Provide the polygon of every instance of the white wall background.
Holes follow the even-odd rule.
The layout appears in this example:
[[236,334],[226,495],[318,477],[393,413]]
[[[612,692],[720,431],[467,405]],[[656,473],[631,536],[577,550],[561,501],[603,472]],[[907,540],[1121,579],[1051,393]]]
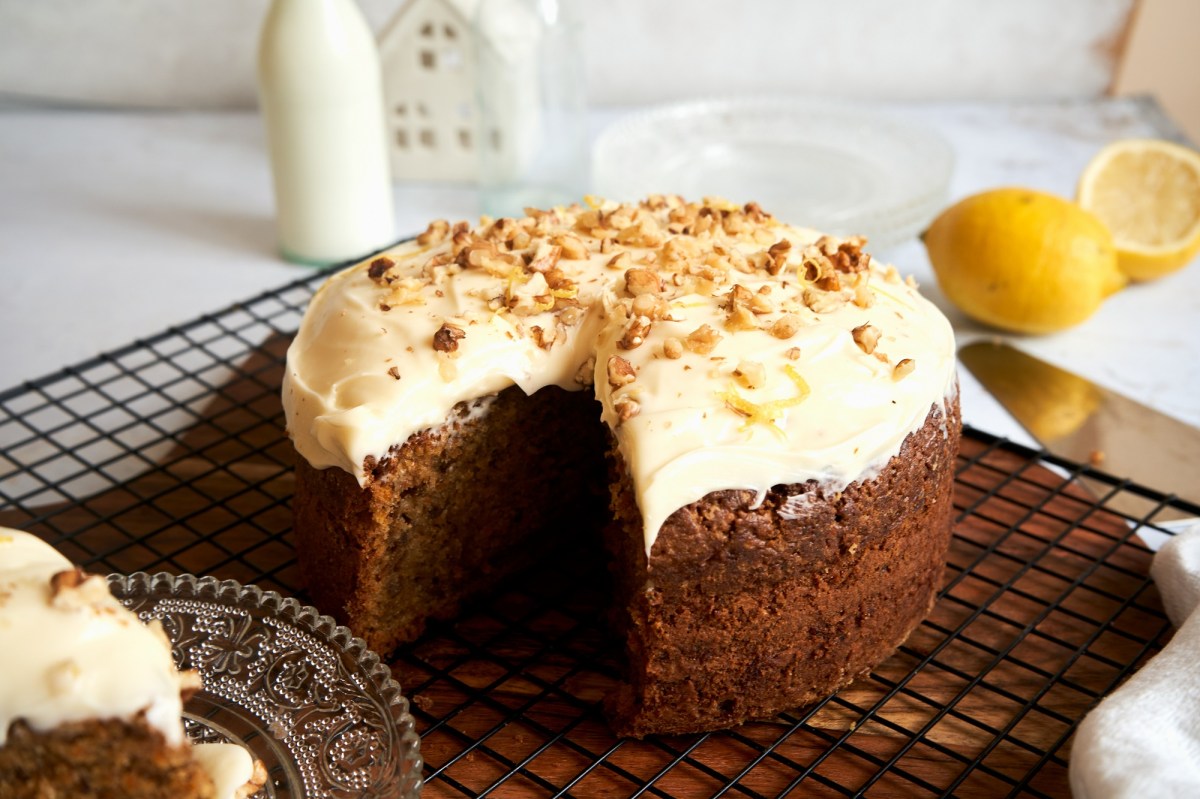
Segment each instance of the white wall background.
[[[1134,0],[619,0],[584,3],[586,61],[592,105],[629,105],[735,93],[787,93],[897,99],[958,98],[1056,98],[1100,95],[1109,87]],[[0,93],[68,102],[169,107],[251,107],[255,103],[254,50],[268,0],[0,0]],[[404,0],[359,0],[365,15],[378,32]]]

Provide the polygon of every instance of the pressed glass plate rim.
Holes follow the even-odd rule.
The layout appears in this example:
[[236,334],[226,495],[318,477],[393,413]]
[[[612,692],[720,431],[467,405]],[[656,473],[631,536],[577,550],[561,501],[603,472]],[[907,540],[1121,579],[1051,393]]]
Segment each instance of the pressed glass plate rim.
[[189,574],[153,573],[139,571],[128,574],[108,574],[107,580],[110,590],[120,599],[167,597],[185,599],[196,599],[239,608],[260,610],[313,634],[338,650],[351,656],[389,710],[388,718],[393,722],[404,768],[402,773],[410,783],[410,790],[397,796],[419,796],[422,783],[423,761],[420,754],[420,739],[400,685],[393,677],[387,664],[347,627],[312,606],[270,590],[263,590],[254,585],[244,585],[235,580]]

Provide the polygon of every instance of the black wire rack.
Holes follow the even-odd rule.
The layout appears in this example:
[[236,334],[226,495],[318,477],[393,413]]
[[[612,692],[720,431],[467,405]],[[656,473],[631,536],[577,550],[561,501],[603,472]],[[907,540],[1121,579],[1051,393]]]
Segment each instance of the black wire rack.
[[[422,738],[427,796],[572,797],[963,796],[1068,796],[1066,770],[1072,733],[1085,712],[1167,642],[1171,630],[1147,571],[1152,553],[1141,539],[1177,514],[1200,515],[1200,507],[969,429],[960,458],[955,497],[958,516],[944,587],[932,613],[895,655],[864,679],[815,706],[719,734],[615,740],[599,715],[599,700],[620,674],[620,651],[600,618],[606,595],[601,574],[587,562],[524,573],[455,623],[435,626],[419,641],[396,652],[392,668],[411,700]],[[285,349],[323,272],[0,394],[0,524],[34,531],[93,572],[165,571],[215,575],[303,597],[290,539],[293,452],[285,437],[278,397]]]

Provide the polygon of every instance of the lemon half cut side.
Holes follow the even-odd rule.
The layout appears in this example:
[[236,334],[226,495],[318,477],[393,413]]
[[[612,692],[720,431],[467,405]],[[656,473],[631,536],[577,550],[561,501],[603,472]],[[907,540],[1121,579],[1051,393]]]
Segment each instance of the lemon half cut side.
[[1102,220],[1111,230],[1117,251],[1119,268],[1131,279],[1141,281],[1154,279],[1183,267],[1200,252],[1200,153],[1177,144],[1160,140],[1135,139],[1115,142],[1102,149],[1085,168],[1078,185],[1077,202]]

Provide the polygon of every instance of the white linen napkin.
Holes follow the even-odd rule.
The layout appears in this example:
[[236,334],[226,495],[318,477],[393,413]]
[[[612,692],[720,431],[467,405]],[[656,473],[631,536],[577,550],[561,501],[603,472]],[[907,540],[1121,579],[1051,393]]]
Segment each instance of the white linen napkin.
[[1069,767],[1070,784],[1075,799],[1129,799],[1147,797],[1200,797],[1200,612],[1194,613],[1200,603],[1200,523],[1195,523],[1166,543],[1155,556],[1150,568],[1169,618],[1178,630],[1167,646],[1085,718],[1076,732]]

